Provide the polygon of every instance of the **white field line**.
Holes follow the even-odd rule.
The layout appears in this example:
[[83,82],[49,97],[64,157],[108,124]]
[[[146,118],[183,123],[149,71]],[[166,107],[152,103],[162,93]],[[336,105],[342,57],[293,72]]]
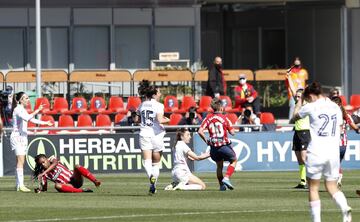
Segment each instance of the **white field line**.
[[[172,213],[150,214],[142,214],[120,215],[107,216],[91,217],[86,217],[64,218],[48,218],[44,219],[22,220],[15,220],[5,221],[8,222],[29,222],[62,221],[69,221],[92,220],[102,220],[111,219],[130,218],[153,217],[176,216],[200,215],[207,214],[205,215],[224,214],[229,214],[252,213],[256,213],[279,212],[308,212],[308,210],[283,210],[273,209],[270,209],[266,210],[249,210],[227,211],[221,211],[187,212]],[[338,209],[328,209],[324,210],[321,211],[325,212],[332,212],[341,211]]]

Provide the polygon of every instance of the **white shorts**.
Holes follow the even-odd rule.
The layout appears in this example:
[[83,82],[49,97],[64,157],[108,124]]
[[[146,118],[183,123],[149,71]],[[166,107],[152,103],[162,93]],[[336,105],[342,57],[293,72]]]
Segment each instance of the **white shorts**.
[[339,174],[340,162],[339,157],[335,158],[330,158],[326,159],[320,158],[319,157],[308,153],[307,157],[306,166],[307,176],[311,179],[320,180],[323,174],[325,180],[328,181],[334,181],[338,179],[339,178]]
[[164,139],[165,132],[163,133],[161,133],[153,137],[146,137],[140,136],[140,146],[141,150],[152,150],[156,152],[160,152],[164,150],[165,147],[164,146],[163,137]]
[[174,182],[179,182],[179,183],[181,182],[187,184],[189,181],[190,177],[192,174],[189,170],[181,168],[174,168],[172,171],[172,178]]
[[10,137],[10,141],[12,150],[15,150],[15,154],[16,156],[21,155],[26,155],[28,144],[28,140],[27,136],[22,136],[18,134],[12,133]]

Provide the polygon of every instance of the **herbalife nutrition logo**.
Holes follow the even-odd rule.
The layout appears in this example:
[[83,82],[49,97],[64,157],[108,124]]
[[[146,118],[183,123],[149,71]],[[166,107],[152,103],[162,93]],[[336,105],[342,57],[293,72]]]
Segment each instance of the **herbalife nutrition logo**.
[[44,154],[48,157],[54,156],[55,158],[57,155],[55,145],[48,139],[43,137],[40,137],[36,138],[29,143],[27,152],[26,159],[28,165],[32,171],[35,167],[35,156],[39,154]]

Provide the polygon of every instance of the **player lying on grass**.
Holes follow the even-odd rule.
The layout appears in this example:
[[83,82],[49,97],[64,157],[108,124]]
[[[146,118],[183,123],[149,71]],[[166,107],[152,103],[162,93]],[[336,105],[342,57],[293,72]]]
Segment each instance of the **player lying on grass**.
[[211,155],[208,153],[204,153],[199,156],[191,150],[187,144],[190,142],[191,136],[189,129],[185,128],[177,129],[176,141],[173,154],[174,166],[172,172],[173,183],[167,186],[164,190],[204,190],[206,187],[205,183],[199,178],[192,174],[188,166],[187,161],[188,159],[193,160],[202,160],[207,158]]
[[85,177],[94,183],[97,188],[101,185],[100,181],[96,179],[94,175],[90,173],[90,171],[84,167],[76,164],[73,171],[70,170],[65,166],[61,163],[54,157],[47,158],[45,154],[40,154],[35,157],[36,164],[33,175],[35,180],[37,179],[40,185],[39,188],[35,189],[35,192],[47,191],[47,180],[52,180],[55,184],[55,189],[60,192],[70,193],[87,192],[93,192],[92,190],[87,188],[81,189],[81,187],[83,184],[83,177]]
[[[231,142],[228,137],[228,133],[235,136],[235,130],[234,130],[230,121],[223,113],[223,107],[220,99],[214,98],[211,105],[215,112],[208,115],[203,121],[198,131],[199,135],[205,143],[210,146],[210,155],[212,160],[216,162],[217,166],[217,176],[220,186],[220,191],[225,191],[227,188],[231,190],[234,188],[230,181],[230,178],[234,172],[237,161],[236,155],[231,146]],[[227,169],[225,177],[223,175],[223,161],[229,161],[230,163]],[[204,131],[208,129],[209,135],[209,139],[207,139]]]

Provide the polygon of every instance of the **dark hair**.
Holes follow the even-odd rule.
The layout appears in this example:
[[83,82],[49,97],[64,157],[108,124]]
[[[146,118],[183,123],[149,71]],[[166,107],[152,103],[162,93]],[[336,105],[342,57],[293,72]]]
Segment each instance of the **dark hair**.
[[18,104],[19,104],[22,97],[25,93],[26,92],[20,92],[16,93],[13,97],[12,105],[11,116],[12,116],[14,110]]
[[188,132],[190,130],[187,128],[181,128],[177,130],[176,133],[176,138],[174,146],[174,149],[178,141],[181,141],[181,136],[182,136],[186,133],[184,132]]
[[38,154],[35,158],[35,166],[33,174],[33,179],[36,180],[37,180],[37,176],[43,172],[44,170],[43,166],[40,164],[39,163],[40,158],[46,158],[48,157],[44,154]]
[[342,104],[342,100],[341,98],[337,96],[333,96],[332,98],[331,96],[331,100],[339,106],[342,112],[343,117],[344,121],[347,114],[346,110],[345,109]]
[[321,83],[315,82],[312,83],[305,88],[304,93],[304,97],[307,98],[312,94],[317,95],[317,96],[322,94],[322,88],[320,84]]
[[213,109],[216,113],[216,111],[220,111],[221,107],[222,107],[222,103],[220,99],[218,98],[214,98],[211,103],[212,110]]
[[151,85],[149,80],[143,80],[139,83],[138,92],[139,96],[145,98],[150,99],[154,95],[157,93],[158,89],[156,86],[152,85]]

